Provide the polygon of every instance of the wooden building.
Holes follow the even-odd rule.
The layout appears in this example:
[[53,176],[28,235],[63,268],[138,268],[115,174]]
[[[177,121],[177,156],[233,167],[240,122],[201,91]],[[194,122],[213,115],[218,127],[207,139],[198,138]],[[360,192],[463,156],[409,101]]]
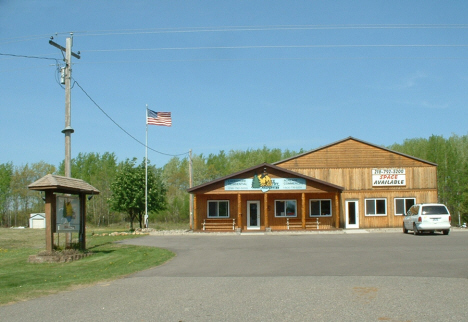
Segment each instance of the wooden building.
[[212,231],[217,230],[287,230],[335,229],[402,227],[403,214],[414,203],[437,202],[437,165],[432,163],[349,137],[345,139],[273,164],[262,164],[187,190],[194,195],[194,230]]

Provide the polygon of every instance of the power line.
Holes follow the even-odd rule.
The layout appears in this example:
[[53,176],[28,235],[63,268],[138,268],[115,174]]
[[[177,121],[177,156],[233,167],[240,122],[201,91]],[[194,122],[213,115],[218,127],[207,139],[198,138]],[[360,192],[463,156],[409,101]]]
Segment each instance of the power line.
[[[137,63],[160,62],[195,62],[224,61],[247,61],[270,60],[367,60],[371,59],[384,60],[411,59],[442,60],[463,60],[467,57],[394,57],[386,56],[372,57],[368,56],[350,57],[327,56],[325,57],[315,56],[317,57],[297,57],[243,58],[220,58],[212,59],[208,58],[168,59],[157,59],[121,61],[83,62],[74,64],[96,64]],[[438,48],[450,47],[454,48],[457,47],[468,48],[467,44],[453,45],[432,45],[422,44],[396,45],[398,44],[388,45],[383,44],[379,45],[282,45],[260,46],[223,46],[201,47],[190,47],[144,48],[137,49],[133,48],[125,49],[108,49],[86,50],[82,52],[114,52],[137,51],[150,51],[189,50],[238,49],[274,49],[303,48],[331,48],[360,47],[411,47],[415,48],[420,47],[440,47]],[[0,55],[24,58],[42,59],[55,60],[58,67],[59,59],[44,57],[9,54],[0,53]]]
[[146,147],[154,152],[164,155],[174,157],[188,154],[188,152],[183,153],[174,155],[173,154],[169,154],[158,151],[150,147],[147,147],[145,143],[142,142],[136,138],[127,131],[109,116],[91,97],[81,86],[74,78],[74,84],[76,84],[83,92],[93,103],[105,116],[111,120],[114,124],[135,141],[145,147]]
[[197,62],[228,61],[253,61],[296,60],[466,60],[468,57],[406,57],[378,56],[374,57],[368,56],[343,57],[337,56],[317,56],[315,57],[276,57],[264,58],[266,57],[258,58],[204,58],[196,59],[198,58],[178,59],[160,59],[138,60],[101,61],[83,62],[75,63],[81,65],[92,64],[118,64],[139,63],[162,62]]
[[341,30],[364,29],[464,29],[468,28],[468,24],[371,24],[367,25],[363,24],[351,24],[347,25],[275,25],[253,26],[227,26],[205,27],[192,27],[170,28],[133,29],[98,30],[96,31],[78,31],[74,34],[81,34],[84,36],[96,36],[119,35],[154,34],[173,33],[190,33],[213,32],[234,32],[257,31],[283,31],[306,30]]
[[50,38],[50,35],[34,35],[32,36],[27,36],[12,38],[0,39],[0,44],[7,44],[12,43],[29,41],[33,40],[37,40],[46,38]]
[[49,60],[53,60],[57,62],[59,60],[55,58],[44,57],[34,56],[23,55],[13,54],[0,53],[1,56],[9,56],[19,58],[37,59]]
[[182,50],[202,50],[225,49],[279,49],[324,48],[368,48],[391,47],[414,48],[422,48],[431,47],[442,48],[447,47],[451,48],[462,47],[468,47],[468,44],[460,44],[456,45],[450,44],[433,44],[435,45],[427,44],[378,44],[374,45],[370,44],[352,45],[354,44],[342,45],[335,45],[331,44],[329,45],[259,45],[237,46],[211,46],[189,47],[170,47],[148,48],[133,48],[111,49],[82,50],[85,52],[114,52],[137,51],[159,51]]
[[[346,24],[342,25],[272,25],[250,26],[230,26],[198,27],[164,28],[134,29],[91,30],[74,31],[75,36],[97,36],[120,35],[154,34],[175,33],[192,33],[215,32],[238,32],[261,31],[284,31],[307,30],[343,30],[366,29],[468,29],[468,24]],[[14,38],[0,39],[0,44],[6,44],[16,42],[21,42],[49,38],[50,35],[34,35],[18,37]],[[54,32],[55,36],[71,34],[68,30],[67,32]]]

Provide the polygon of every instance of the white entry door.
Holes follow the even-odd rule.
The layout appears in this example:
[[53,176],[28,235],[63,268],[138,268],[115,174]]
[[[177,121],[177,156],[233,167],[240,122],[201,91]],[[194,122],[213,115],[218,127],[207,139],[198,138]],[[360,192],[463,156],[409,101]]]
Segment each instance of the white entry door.
[[247,229],[260,229],[260,201],[247,201]]
[[346,223],[345,228],[359,228],[359,205],[358,200],[347,200],[345,201],[346,213]]

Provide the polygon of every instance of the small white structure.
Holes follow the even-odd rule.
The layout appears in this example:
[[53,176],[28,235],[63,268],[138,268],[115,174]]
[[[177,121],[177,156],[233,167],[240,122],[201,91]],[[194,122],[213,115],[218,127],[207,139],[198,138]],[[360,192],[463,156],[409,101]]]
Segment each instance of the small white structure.
[[30,228],[35,228],[33,229],[40,228],[46,228],[46,226],[45,213],[32,213],[34,214],[30,214],[29,225]]

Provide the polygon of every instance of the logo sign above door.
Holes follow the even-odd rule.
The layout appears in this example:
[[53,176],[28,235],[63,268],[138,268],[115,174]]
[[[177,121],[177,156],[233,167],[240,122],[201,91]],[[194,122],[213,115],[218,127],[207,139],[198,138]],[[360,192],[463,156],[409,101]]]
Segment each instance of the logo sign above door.
[[306,180],[302,178],[277,178],[271,179],[271,184],[262,186],[261,184],[257,184],[260,178],[255,179],[255,177],[252,179],[229,179],[225,180],[225,191],[241,191],[252,191],[259,190],[265,192],[272,190],[306,190]]

